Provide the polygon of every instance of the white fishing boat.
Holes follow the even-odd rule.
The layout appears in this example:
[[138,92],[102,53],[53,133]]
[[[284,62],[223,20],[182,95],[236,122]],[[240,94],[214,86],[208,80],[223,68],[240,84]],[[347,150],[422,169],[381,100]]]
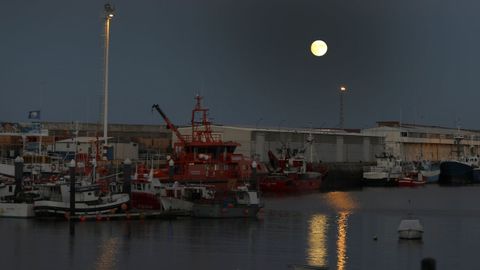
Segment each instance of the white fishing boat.
[[[15,199],[15,192],[16,186],[14,182],[0,182],[0,217],[28,218],[34,217],[33,204],[33,197],[28,194],[21,199]],[[30,200],[25,200],[26,197],[30,198]]]
[[173,211],[177,212],[179,211],[184,212],[190,214],[192,213],[194,204],[196,201],[205,200],[212,201],[215,197],[215,186],[213,185],[191,184],[193,185],[180,185],[177,181],[172,185],[164,185],[161,190],[161,194],[160,198],[162,206],[165,211]]
[[[121,209],[125,205],[129,202],[129,194],[115,194],[101,195],[99,191],[99,186],[94,184],[83,184],[75,186],[75,208],[74,210],[76,215],[93,215],[98,214],[111,213]],[[70,214],[70,185],[66,183],[49,183],[47,184],[39,185],[39,192],[43,199],[34,202],[34,211],[36,216],[50,216],[65,217]]]
[[401,162],[393,156],[384,152],[380,155],[376,157],[377,165],[373,166],[363,167],[363,184],[366,186],[397,186],[397,180],[402,174],[402,169]]
[[254,190],[249,190],[247,186],[241,186],[229,191],[225,192],[221,194],[217,194],[213,200],[199,200],[194,202],[192,213],[192,217],[207,218],[257,218],[263,207],[263,203],[260,198],[258,192]]

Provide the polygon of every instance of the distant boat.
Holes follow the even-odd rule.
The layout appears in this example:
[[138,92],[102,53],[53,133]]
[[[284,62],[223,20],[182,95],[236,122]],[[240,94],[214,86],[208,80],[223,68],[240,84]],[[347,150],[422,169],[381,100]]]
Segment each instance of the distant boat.
[[431,183],[437,183],[439,179],[440,172],[440,168],[439,163],[433,163],[430,161],[423,161],[420,163],[419,170],[419,174],[424,181],[428,184]]
[[263,209],[263,205],[257,191],[248,190],[247,186],[240,186],[233,190],[225,192],[216,197],[214,200],[203,200],[195,201],[193,205],[192,214],[193,217],[206,218],[257,218],[259,213]]
[[398,186],[401,187],[411,187],[424,186],[426,183],[426,181],[422,179],[421,175],[419,174],[415,174],[413,175],[409,175],[401,177],[398,180]]
[[294,193],[310,191],[319,191],[325,174],[318,171],[307,170],[307,163],[305,159],[302,155],[287,156],[279,159],[274,155],[272,151],[268,151],[268,155],[270,160],[269,166],[270,165],[271,170],[268,174],[260,176],[260,190],[265,193]]
[[479,161],[479,156],[471,156],[469,157],[463,157],[456,160],[445,161],[441,162],[440,167],[439,184],[450,185],[457,185],[472,184],[474,181],[474,169],[478,167]]
[[363,167],[363,186],[395,186],[398,184],[397,179],[402,176],[402,166],[400,165],[400,161],[396,159],[393,155],[388,154],[384,152],[380,155],[376,157],[377,165],[375,166]]
[[411,217],[408,217],[408,218],[401,220],[400,225],[399,223],[398,230],[399,238],[402,239],[407,239],[411,240],[418,239],[422,239],[423,233],[424,232],[423,227],[418,219],[415,219]]

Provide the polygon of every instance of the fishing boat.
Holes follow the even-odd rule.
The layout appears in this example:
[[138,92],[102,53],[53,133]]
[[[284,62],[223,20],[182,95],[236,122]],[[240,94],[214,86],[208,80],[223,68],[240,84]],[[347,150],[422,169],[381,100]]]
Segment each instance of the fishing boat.
[[195,202],[202,200],[211,201],[215,199],[216,190],[214,185],[197,184],[193,184],[181,185],[177,182],[173,184],[165,185],[162,188],[160,199],[162,204],[163,210],[167,212],[182,212],[188,215],[192,215],[193,207]]
[[474,183],[474,170],[479,167],[480,156],[474,154],[470,155],[466,154],[461,146],[461,142],[464,138],[462,134],[458,134],[454,136],[455,145],[457,146],[455,151],[456,159],[444,161],[440,162],[440,167],[439,184],[446,185],[461,185],[470,184]]
[[[129,202],[129,194],[110,194],[105,195],[100,192],[100,186],[97,184],[91,184],[80,182],[75,185],[75,199],[74,210],[76,215],[92,215],[115,212],[123,207]],[[70,213],[70,185],[64,181],[60,181],[55,183],[47,183],[38,185],[40,195],[42,199],[34,202],[33,208],[36,216],[43,217],[67,217]]]
[[307,164],[303,156],[299,155],[292,156],[287,155],[280,159],[275,156],[271,150],[268,154],[270,162],[270,173],[261,177],[260,180],[260,190],[265,193],[293,193],[311,191],[318,191],[320,189],[324,174],[320,172],[311,171],[307,171]]
[[421,177],[427,184],[432,183],[437,183],[439,179],[440,172],[440,168],[439,163],[434,163],[430,161],[425,161],[425,160],[419,163],[419,173]]
[[0,217],[26,218],[34,217],[33,205],[33,201],[36,196],[32,193],[26,193],[16,194],[16,186],[15,182],[9,181],[2,181],[0,184]]
[[175,126],[161,109],[157,103],[152,106],[152,110],[154,109],[159,113],[166,123],[168,128],[172,130],[177,139],[173,146],[173,151],[172,155],[168,157],[169,166],[168,171],[168,176],[160,179],[162,183],[171,183],[178,182],[181,184],[201,184],[214,185],[217,190],[229,190],[242,184],[250,179],[252,172],[251,165],[252,161],[241,154],[234,153],[236,149],[240,144],[233,141],[223,141],[220,135],[212,133],[211,123],[207,116],[209,109],[202,107],[201,101],[202,97],[197,95],[195,105],[192,111],[191,125],[192,131],[191,135],[182,135]]
[[400,160],[396,159],[393,155],[384,152],[380,155],[376,156],[377,166],[369,166],[363,168],[363,177],[362,181],[364,186],[398,186],[398,178],[402,176],[403,171]]
[[198,200],[194,202],[192,210],[192,216],[199,218],[257,218],[263,207],[263,203],[260,198],[258,192],[254,190],[249,190],[247,186],[241,186],[237,188],[229,191],[226,191],[216,195],[213,200]]
[[162,209],[160,198],[160,192],[164,185],[162,184],[158,178],[154,177],[153,169],[148,170],[142,163],[137,168],[135,173],[131,181],[131,190],[130,194],[131,204],[132,209],[143,210],[158,210]]
[[460,157],[459,159],[455,160],[444,161],[440,163],[440,167],[439,184],[448,185],[457,185],[472,184],[474,181],[474,169],[478,168],[479,160],[479,156],[472,156],[468,157]]
[[412,174],[407,174],[397,179],[398,185],[400,187],[413,187],[424,186],[426,183],[427,182],[423,179],[421,174],[417,173],[410,173]]

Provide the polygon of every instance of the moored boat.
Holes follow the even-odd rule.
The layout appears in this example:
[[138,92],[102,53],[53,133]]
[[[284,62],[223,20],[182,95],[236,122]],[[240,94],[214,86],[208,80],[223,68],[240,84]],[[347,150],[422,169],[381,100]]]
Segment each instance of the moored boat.
[[478,164],[478,158],[470,158],[462,158],[458,160],[444,161],[440,163],[440,167],[439,184],[448,185],[460,185],[471,184],[473,183],[474,171],[476,164]]
[[230,190],[250,179],[252,172],[251,165],[252,161],[241,154],[234,153],[236,149],[240,144],[233,141],[223,141],[219,134],[212,134],[211,122],[209,120],[207,115],[209,110],[201,105],[202,96],[196,96],[196,103],[192,113],[191,123],[192,135],[182,135],[160,108],[158,104],[151,106],[160,114],[167,124],[168,128],[173,131],[177,139],[173,146],[173,151],[172,155],[168,157],[169,166],[168,171],[168,177],[161,178],[162,183],[171,183],[178,182],[181,184],[203,184],[214,185],[219,190]]
[[424,186],[426,183],[427,182],[420,177],[422,176],[418,174],[416,175],[410,175],[401,177],[397,180],[399,188],[400,187],[413,187]]
[[268,174],[263,174],[260,178],[259,184],[261,192],[268,193],[293,193],[313,191],[319,191],[320,189],[324,174],[314,171],[307,171],[307,165],[303,156],[285,157],[279,160],[270,150],[267,155],[269,155],[271,172]]
[[424,230],[419,220],[411,217],[401,220],[400,225],[399,223],[398,230],[399,238],[402,239],[407,239],[411,240],[420,239],[422,238]]
[[263,208],[263,205],[257,191],[249,190],[246,185],[230,191],[226,191],[221,195],[212,200],[203,200],[195,201],[193,205],[192,214],[193,217],[204,218],[257,218],[260,212]]
[[16,194],[20,196],[15,195],[16,184],[14,182],[10,182],[0,182],[0,217],[28,218],[34,217],[33,207],[33,203],[34,193],[28,193]]
[[[111,213],[121,209],[129,202],[129,194],[112,194],[104,195],[100,194],[98,185],[93,184],[91,185],[75,185],[75,199],[74,210],[76,215],[91,215],[107,213]],[[67,217],[70,213],[70,185],[66,183],[62,183],[49,183],[38,186],[42,199],[34,202],[34,206],[33,208],[36,216],[43,217]]]
[[376,156],[377,165],[375,166],[363,167],[363,177],[362,181],[364,186],[398,186],[398,179],[402,174],[402,168],[399,161],[392,155],[388,154],[384,152],[380,155]]

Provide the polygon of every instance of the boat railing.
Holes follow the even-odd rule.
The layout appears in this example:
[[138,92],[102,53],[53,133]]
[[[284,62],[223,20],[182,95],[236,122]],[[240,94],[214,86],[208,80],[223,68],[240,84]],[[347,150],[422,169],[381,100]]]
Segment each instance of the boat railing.
[[[215,142],[221,142],[222,140],[222,138],[221,134],[211,134],[212,141]],[[193,136],[191,135],[183,135],[185,142],[189,143],[193,142]],[[206,138],[203,138],[202,136],[201,141],[202,141],[206,142]]]
[[10,165],[14,165],[14,159],[8,158],[0,158],[0,164]]
[[363,172],[382,172],[386,171],[386,168],[378,166],[364,166],[363,168]]

